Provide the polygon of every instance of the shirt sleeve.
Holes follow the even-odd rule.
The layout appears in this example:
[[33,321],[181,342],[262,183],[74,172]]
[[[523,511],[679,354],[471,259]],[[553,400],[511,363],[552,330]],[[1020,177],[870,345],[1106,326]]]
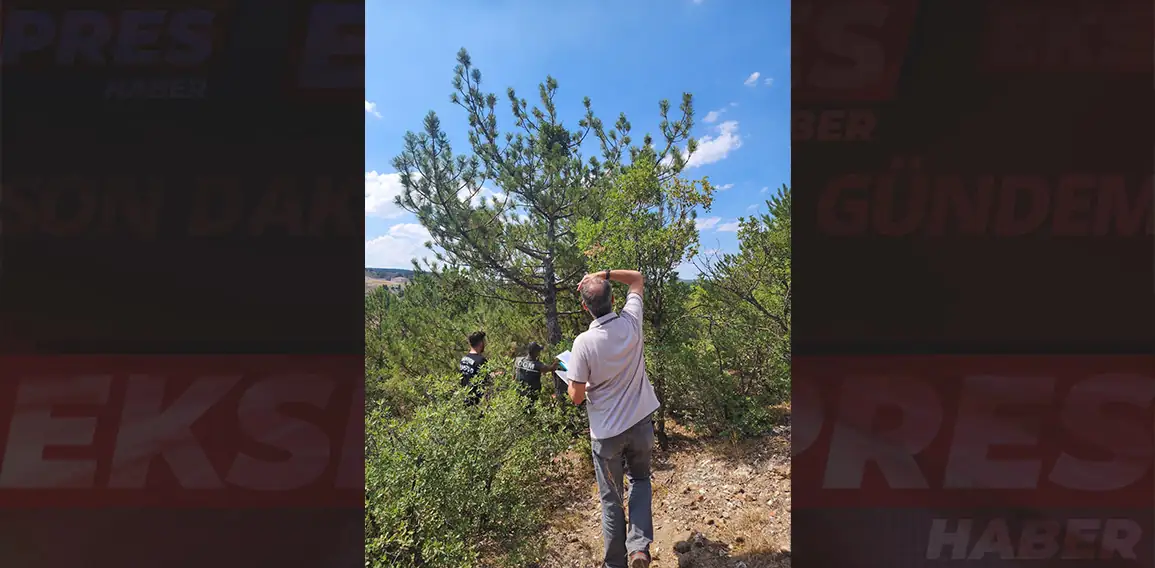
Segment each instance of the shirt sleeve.
[[643,306],[642,297],[635,293],[628,294],[626,302],[621,312],[622,316],[632,321],[632,322],[639,331],[642,329],[643,313]]
[[582,347],[582,345],[575,342],[575,344],[572,349],[572,354],[568,368],[567,373],[568,378],[572,381],[582,383],[588,383],[588,380],[590,372],[585,351]]
[[539,372],[546,372],[548,367],[544,362],[538,361],[534,361],[533,364],[534,369]]

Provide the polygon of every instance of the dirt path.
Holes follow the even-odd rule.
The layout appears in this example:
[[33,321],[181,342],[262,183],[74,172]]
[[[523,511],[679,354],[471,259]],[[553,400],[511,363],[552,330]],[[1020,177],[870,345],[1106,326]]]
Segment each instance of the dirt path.
[[[735,443],[700,440],[674,425],[669,428],[671,435],[669,451],[656,451],[653,476],[655,541],[651,548],[655,568],[777,568],[790,566],[790,485],[789,426],[780,426],[772,436]],[[571,495],[571,499],[559,498],[547,534],[548,556],[541,568],[589,568],[601,566],[600,506],[589,456],[570,453],[564,457],[568,477],[557,481],[563,484],[562,495]]]

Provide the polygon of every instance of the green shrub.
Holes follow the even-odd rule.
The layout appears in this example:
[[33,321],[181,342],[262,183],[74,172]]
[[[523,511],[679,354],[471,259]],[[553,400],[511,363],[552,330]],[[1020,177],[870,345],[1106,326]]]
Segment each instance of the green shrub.
[[[452,568],[477,566],[483,556],[508,565],[522,563],[536,555],[549,490],[545,483],[554,457],[568,446],[573,437],[566,431],[569,418],[559,405],[543,404],[528,413],[523,399],[516,394],[510,372],[495,377],[488,397],[477,407],[467,407],[456,376],[429,377],[413,382],[431,388],[426,400],[405,417],[394,415],[382,402],[368,412],[367,423],[366,500],[366,551],[368,568],[435,566]],[[507,358],[490,361],[489,370],[513,367]]]

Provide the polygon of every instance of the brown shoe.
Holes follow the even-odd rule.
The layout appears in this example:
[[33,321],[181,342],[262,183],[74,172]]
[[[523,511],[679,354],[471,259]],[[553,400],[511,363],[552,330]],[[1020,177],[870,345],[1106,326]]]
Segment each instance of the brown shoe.
[[631,553],[629,557],[629,568],[649,568],[651,563],[650,556],[646,553],[638,550],[637,552]]

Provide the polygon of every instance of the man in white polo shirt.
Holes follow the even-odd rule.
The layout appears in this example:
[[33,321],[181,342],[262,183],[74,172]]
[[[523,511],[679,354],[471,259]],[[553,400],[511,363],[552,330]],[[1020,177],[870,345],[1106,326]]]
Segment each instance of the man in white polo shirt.
[[[654,437],[652,415],[661,406],[646,375],[643,344],[643,277],[638,271],[607,270],[586,275],[579,286],[583,307],[596,319],[574,341],[568,370],[570,399],[577,405],[585,401],[589,418],[593,459],[602,507],[602,523],[606,568],[646,568],[650,565],[649,546],[653,539],[652,513],[651,460]],[[620,315],[613,313],[612,281],[628,285],[627,299]],[[628,531],[623,504],[623,467],[630,480]]]

